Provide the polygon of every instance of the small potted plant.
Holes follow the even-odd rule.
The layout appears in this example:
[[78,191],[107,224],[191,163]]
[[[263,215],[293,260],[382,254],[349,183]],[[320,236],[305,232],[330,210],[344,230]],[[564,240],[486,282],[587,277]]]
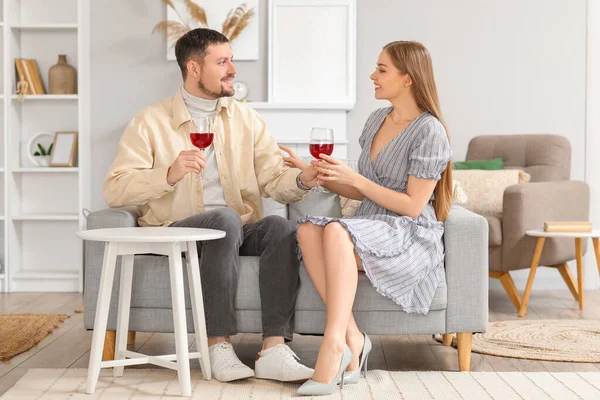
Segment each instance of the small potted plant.
[[50,144],[50,145],[47,150],[46,150],[42,144],[38,143],[37,142],[37,146],[38,150],[34,152],[33,157],[34,155],[34,159],[38,165],[38,166],[43,167],[48,167],[49,165],[51,152],[52,150],[53,144]]

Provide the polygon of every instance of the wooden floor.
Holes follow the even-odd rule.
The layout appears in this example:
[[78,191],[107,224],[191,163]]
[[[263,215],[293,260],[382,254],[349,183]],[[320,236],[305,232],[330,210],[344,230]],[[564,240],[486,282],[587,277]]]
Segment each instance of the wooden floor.
[[[66,313],[72,316],[35,347],[5,362],[0,362],[0,396],[13,386],[30,368],[87,368],[92,333],[83,329],[83,315],[73,312],[82,306],[82,295],[71,293],[18,293],[14,294],[0,294],[0,313]],[[406,370],[458,370],[457,349],[450,347],[445,347],[427,335],[417,336],[371,336],[374,347],[369,360],[369,368],[399,371]],[[600,319],[600,291],[586,291],[586,310],[580,311],[569,291],[532,292],[526,319]],[[600,364],[554,362],[514,359],[490,356],[472,353],[471,371],[593,371],[600,372]],[[138,332],[134,349],[146,354],[171,354],[175,352],[173,334],[153,334]],[[253,368],[256,353],[261,347],[260,334],[239,334],[232,338],[237,354],[244,363]],[[490,295],[490,321],[518,319],[516,311],[505,293],[492,291]],[[297,336],[291,346],[305,364],[314,367],[321,337]],[[195,348],[194,337],[189,335],[190,346]],[[198,361],[194,360],[191,367],[199,368]],[[147,364],[137,367],[148,368]]]

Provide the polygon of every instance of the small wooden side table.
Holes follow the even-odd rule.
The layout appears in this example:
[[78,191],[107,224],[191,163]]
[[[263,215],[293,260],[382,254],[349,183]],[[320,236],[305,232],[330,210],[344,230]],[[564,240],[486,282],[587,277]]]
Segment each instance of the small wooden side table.
[[592,238],[593,245],[599,273],[600,273],[600,230],[594,230],[591,232],[548,232],[541,230],[527,230],[526,235],[538,238],[535,250],[531,264],[530,272],[521,304],[518,315],[522,317],[526,314],[528,301],[543,247],[546,238],[557,237],[565,237],[574,238],[575,242],[577,266],[577,288],[572,284],[573,280],[569,269],[562,266],[557,266],[575,299],[579,301],[579,310],[584,310],[584,283],[583,266],[582,239]]

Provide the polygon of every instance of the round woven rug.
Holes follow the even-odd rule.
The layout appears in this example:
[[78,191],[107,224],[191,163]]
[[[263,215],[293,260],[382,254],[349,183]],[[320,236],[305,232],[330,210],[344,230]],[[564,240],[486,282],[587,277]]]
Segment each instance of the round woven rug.
[[[486,333],[473,335],[472,346],[472,352],[497,356],[538,360],[595,363],[600,362],[600,321],[584,320],[513,320],[494,322],[490,323]],[[441,342],[441,335],[435,335],[435,339]],[[457,345],[455,336],[452,345]]]

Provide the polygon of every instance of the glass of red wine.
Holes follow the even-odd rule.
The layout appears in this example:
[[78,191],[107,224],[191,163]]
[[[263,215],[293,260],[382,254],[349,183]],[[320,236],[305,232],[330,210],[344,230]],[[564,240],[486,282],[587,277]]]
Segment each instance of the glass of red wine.
[[[321,159],[320,154],[331,155],[334,149],[334,140],[333,129],[327,128],[316,127],[311,130],[309,149],[312,156],[321,162],[325,162]],[[322,193],[328,191],[323,188],[318,184],[313,188],[313,191]]]
[[[192,144],[196,147],[202,151],[207,148],[212,144],[214,139],[214,135],[213,124],[211,118],[207,117],[202,117],[204,118],[192,119],[190,123],[190,139]],[[204,171],[197,175],[196,181],[202,180],[204,176]]]

